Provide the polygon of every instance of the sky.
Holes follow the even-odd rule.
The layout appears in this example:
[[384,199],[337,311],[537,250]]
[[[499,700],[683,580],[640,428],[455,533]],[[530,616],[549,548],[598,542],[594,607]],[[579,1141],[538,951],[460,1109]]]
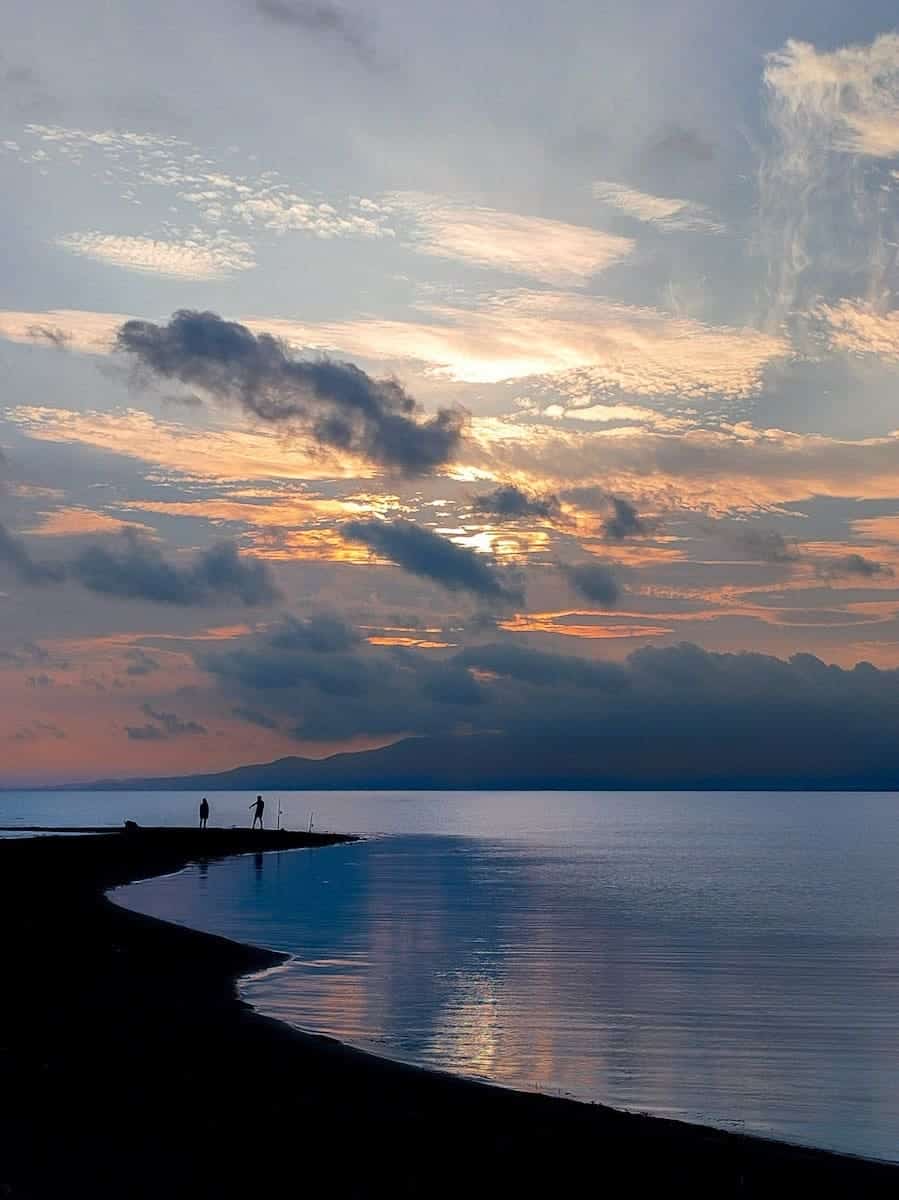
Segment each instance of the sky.
[[196,5],[39,1],[9,13],[0,60],[0,388],[0,780],[10,785],[221,769],[242,763],[382,746],[408,736],[502,732],[522,737],[714,730],[733,738],[808,737],[832,727],[891,741],[899,731],[899,40],[894,5],[872,0],[856,11],[839,1],[575,0],[568,4],[417,0],[200,0]]

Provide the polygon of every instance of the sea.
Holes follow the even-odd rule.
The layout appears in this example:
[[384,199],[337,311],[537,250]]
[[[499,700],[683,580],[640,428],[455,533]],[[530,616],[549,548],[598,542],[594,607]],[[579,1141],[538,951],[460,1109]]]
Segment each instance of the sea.
[[[515,1088],[542,1092],[899,1162],[899,799],[891,794],[817,793],[586,793],[306,792],[267,795],[266,823],[363,834],[361,842],[312,850],[265,853],[203,864],[116,890],[113,900],[133,910],[287,953],[287,964],[241,982],[242,996],[261,1011],[305,1030],[327,1034],[378,1054]],[[191,793],[19,793],[0,794],[0,825],[190,824],[200,797]],[[209,792],[213,825],[249,825],[251,795]]]

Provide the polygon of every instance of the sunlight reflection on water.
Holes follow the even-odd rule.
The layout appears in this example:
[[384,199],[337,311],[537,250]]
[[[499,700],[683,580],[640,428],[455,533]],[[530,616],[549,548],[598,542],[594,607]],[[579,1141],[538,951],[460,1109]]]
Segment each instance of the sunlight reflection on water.
[[[469,800],[443,799],[466,810],[456,823],[443,812],[442,833],[410,832],[320,851],[251,856],[132,886],[116,896],[133,908],[292,953],[287,966],[243,982],[242,995],[267,1014],[396,1057],[517,1087],[539,1087],[663,1115],[713,1123],[899,1161],[899,820],[893,798],[866,796],[638,796],[566,794],[541,797],[543,822],[531,797],[482,797],[483,815],[475,819]],[[401,824],[389,799],[368,801],[366,823]]]

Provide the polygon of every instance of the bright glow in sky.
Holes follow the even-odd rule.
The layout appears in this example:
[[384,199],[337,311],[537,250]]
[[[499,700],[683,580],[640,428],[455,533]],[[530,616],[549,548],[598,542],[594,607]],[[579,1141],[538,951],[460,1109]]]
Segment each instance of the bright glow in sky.
[[120,4],[49,2],[9,14],[0,65],[0,209],[7,266],[0,278],[0,736],[5,782],[212,769],[282,755],[381,744],[409,733],[542,730],[551,711],[574,730],[590,719],[600,669],[646,647],[814,656],[843,667],[899,665],[899,37],[894,6],[873,0],[856,13],[839,0],[758,5],[575,0],[564,7],[494,0],[346,2],[330,20],[309,22],[306,0],[264,4]]

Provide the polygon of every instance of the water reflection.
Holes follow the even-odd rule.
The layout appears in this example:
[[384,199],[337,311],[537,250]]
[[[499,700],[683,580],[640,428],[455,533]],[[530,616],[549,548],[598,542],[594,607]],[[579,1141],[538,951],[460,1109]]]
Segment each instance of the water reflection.
[[612,831],[577,846],[484,838],[396,837],[314,853],[266,855],[212,865],[202,901],[191,872],[128,889],[128,902],[138,908],[293,953],[290,964],[244,984],[244,997],[270,1015],[399,1057],[520,1087],[537,1086],[665,1115],[712,1122],[882,1157],[899,1158],[899,969],[894,841],[866,854],[864,871],[848,871],[830,834],[791,839],[782,828],[754,833],[747,846],[695,825],[693,830],[621,836]]

